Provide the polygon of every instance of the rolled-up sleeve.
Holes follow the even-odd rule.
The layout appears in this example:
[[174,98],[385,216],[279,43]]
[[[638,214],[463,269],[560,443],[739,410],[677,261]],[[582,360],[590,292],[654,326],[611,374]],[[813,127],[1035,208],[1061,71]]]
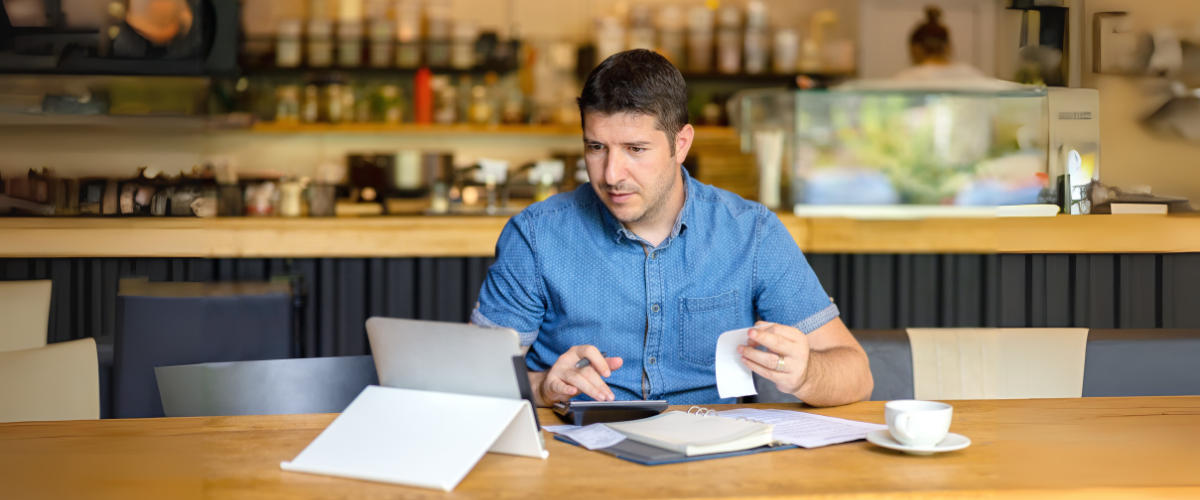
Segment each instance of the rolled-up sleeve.
[[471,322],[479,326],[511,328],[518,332],[523,346],[532,345],[536,339],[545,313],[545,303],[536,253],[534,229],[528,218],[519,213],[507,223],[500,236],[496,248],[496,261],[489,269],[480,291],[478,303],[471,316]]
[[762,320],[792,326],[807,334],[839,316],[838,308],[831,301],[793,238],[774,213],[764,209],[760,219],[754,267],[754,296],[756,313]]

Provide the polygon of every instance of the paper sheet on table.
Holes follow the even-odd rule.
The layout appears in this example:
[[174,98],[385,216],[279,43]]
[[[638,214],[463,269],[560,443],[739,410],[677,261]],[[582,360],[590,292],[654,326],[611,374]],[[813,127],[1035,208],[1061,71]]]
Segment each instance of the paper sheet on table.
[[597,423],[586,426],[565,425],[549,426],[543,426],[544,430],[565,436],[588,449],[593,450],[605,448],[615,445],[626,439],[626,436],[613,430],[602,424]]
[[720,399],[745,396],[757,394],[751,370],[741,360],[742,356],[737,351],[737,345],[748,345],[748,328],[721,333],[717,341],[715,360],[715,367],[718,391]]
[[718,416],[734,418],[744,418],[774,425],[773,437],[776,441],[808,448],[812,448],[864,439],[868,433],[876,430],[887,429],[886,425],[867,423],[795,411],[770,409],[747,409],[720,411]]

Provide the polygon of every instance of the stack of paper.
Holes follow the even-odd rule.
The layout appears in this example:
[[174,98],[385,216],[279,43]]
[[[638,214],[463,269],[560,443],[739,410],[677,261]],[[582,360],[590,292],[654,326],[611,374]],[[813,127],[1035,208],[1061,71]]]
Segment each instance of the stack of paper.
[[864,439],[868,433],[876,430],[887,429],[886,425],[867,423],[795,411],[770,409],[753,409],[746,408],[718,412],[721,417],[742,418],[773,425],[773,439],[777,442],[792,444],[806,448],[812,448]]

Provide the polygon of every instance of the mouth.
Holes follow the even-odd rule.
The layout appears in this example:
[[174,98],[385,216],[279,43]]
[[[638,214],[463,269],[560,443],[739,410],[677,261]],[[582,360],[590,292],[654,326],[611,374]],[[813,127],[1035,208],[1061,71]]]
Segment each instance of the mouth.
[[608,192],[610,200],[614,203],[623,203],[628,201],[637,193],[618,193]]

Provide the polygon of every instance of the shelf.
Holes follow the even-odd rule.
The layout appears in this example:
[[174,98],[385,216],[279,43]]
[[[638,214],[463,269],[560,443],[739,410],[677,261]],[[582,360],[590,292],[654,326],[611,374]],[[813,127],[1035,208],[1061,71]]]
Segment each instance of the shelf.
[[206,127],[207,120],[203,117],[174,115],[81,115],[59,114],[0,114],[0,126],[8,127],[17,126],[23,127],[30,126],[72,126],[97,127],[147,128],[177,130],[201,130]]
[[443,135],[444,134],[499,134],[522,135],[577,135],[581,132],[578,126],[555,125],[481,125],[459,124],[444,125],[438,124],[419,124],[405,123],[397,124],[375,123],[343,123],[339,124],[321,123],[310,123],[292,124],[269,122],[258,122],[252,128],[253,132],[264,133],[378,133]]
[[[285,134],[302,133],[365,133],[388,134],[470,135],[485,134],[539,136],[578,136],[582,133],[579,125],[482,125],[460,124],[417,124],[407,123],[395,124],[373,123],[344,123],[340,124],[320,123],[283,124],[272,122],[257,122],[252,128],[252,132]],[[718,127],[702,126],[695,128],[697,140],[723,139],[736,138],[736,133],[731,127]]]

